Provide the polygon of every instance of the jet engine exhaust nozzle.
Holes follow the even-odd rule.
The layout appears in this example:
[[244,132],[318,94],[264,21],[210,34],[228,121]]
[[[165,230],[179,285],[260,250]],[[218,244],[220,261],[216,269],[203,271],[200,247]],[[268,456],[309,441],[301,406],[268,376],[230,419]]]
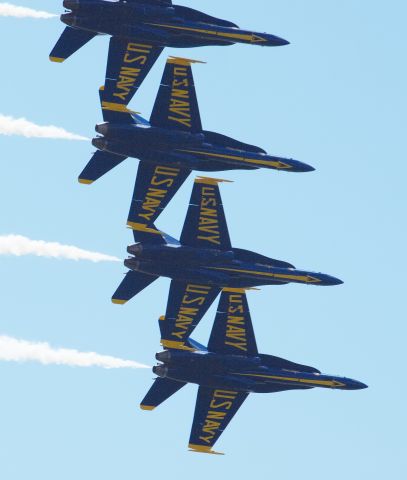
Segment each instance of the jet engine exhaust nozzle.
[[64,0],[63,3],[63,7],[68,10],[74,10],[74,9],[79,7],[80,0]]
[[167,376],[168,372],[168,367],[167,367],[164,365],[158,365],[153,367],[153,373],[160,377],[164,378]]
[[158,353],[157,352],[155,356],[156,360],[157,360],[164,363],[170,362],[171,358],[171,354],[169,350],[165,350],[163,351]]

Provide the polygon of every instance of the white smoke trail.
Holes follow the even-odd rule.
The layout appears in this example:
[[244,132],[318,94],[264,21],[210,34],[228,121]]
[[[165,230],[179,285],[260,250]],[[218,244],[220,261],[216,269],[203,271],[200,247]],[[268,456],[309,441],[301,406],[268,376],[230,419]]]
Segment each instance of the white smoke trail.
[[0,134],[10,136],[14,135],[19,136],[23,136],[27,138],[40,138],[57,139],[74,140],[87,141],[90,140],[86,137],[71,133],[62,128],[50,125],[51,126],[43,126],[37,125],[23,118],[15,118],[1,114],[0,115]]
[[58,15],[52,14],[44,11],[40,11],[25,7],[17,6],[9,3],[3,2],[0,5],[0,16],[12,17],[19,18],[25,18],[46,19],[58,17]]
[[92,352],[80,352],[74,349],[59,348],[55,349],[45,342],[32,342],[15,338],[5,335],[0,335],[0,360],[4,361],[23,362],[38,362],[44,365],[63,365],[75,367],[101,367],[107,369],[130,368],[135,369],[152,367],[133,361],[125,360]]
[[65,245],[55,242],[48,242],[41,240],[33,240],[21,235],[12,235],[0,235],[0,255],[8,255],[17,256],[32,255],[51,258],[60,258],[74,260],[88,260],[94,262],[121,262],[119,258],[112,256],[85,250],[69,245]]

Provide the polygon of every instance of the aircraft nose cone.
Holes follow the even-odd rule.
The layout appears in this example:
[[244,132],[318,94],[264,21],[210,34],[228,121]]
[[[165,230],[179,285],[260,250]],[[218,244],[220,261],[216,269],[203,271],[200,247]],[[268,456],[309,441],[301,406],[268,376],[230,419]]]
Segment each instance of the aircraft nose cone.
[[329,275],[323,274],[321,274],[321,285],[328,286],[340,285],[344,283],[343,281],[335,277]]
[[365,384],[359,381],[350,379],[349,381],[348,388],[352,390],[356,390],[365,389],[369,387]]
[[315,168],[307,164],[304,163],[302,164],[303,166],[301,171],[304,172],[310,172],[315,171]]
[[315,168],[305,163],[295,160],[291,159],[289,163],[291,167],[291,171],[296,172],[308,172],[315,171]]
[[270,44],[272,44],[274,46],[282,46],[289,45],[290,43],[290,42],[280,37],[272,35],[271,37],[270,35]]

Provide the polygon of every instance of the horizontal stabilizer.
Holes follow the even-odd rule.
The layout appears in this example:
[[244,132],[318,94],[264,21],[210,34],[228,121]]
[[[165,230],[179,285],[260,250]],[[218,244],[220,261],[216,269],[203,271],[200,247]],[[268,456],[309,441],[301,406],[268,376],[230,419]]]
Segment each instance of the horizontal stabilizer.
[[162,403],[178,391],[187,383],[183,382],[179,382],[171,379],[165,378],[156,378],[153,384],[148,392],[140,404],[140,408],[144,410],[153,410]]
[[90,184],[118,165],[128,157],[115,154],[108,152],[97,150],[93,156],[79,176],[78,179],[79,182],[85,184]]
[[49,57],[51,61],[61,63],[78,50],[98,34],[87,31],[72,28],[67,26],[61,35],[59,39],[51,52]]
[[125,304],[132,298],[139,293],[145,288],[152,283],[159,277],[155,276],[149,275],[143,273],[132,271],[128,271],[125,276],[123,280],[112,297],[112,303],[117,304]]

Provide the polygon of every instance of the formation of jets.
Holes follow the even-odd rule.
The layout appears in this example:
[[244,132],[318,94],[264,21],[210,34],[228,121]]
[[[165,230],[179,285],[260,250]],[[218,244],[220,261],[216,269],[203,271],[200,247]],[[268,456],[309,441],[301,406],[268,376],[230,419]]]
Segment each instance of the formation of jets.
[[[157,219],[192,171],[252,170],[262,168],[295,172],[310,172],[314,168],[297,160],[270,155],[260,148],[215,132],[203,130],[192,71],[193,60],[175,57],[168,58],[151,116],[148,121],[127,107],[130,101],[165,47],[225,46],[240,43],[268,46],[286,46],[287,41],[274,35],[243,30],[231,22],[213,17],[193,9],[172,4],[172,0],[64,0],[63,5],[68,11],[60,17],[67,26],[50,54],[51,61],[62,62],[96,36],[106,34],[111,36],[104,84],[99,91],[103,123],[96,125],[97,136],[91,142],[98,149],[79,176],[79,182],[89,185],[129,157],[138,158],[139,164],[127,224],[132,230],[135,243],[126,248],[129,256],[124,262],[128,271],[111,299],[115,304],[124,304],[161,276],[171,278],[166,314],[159,321],[163,351],[155,355],[158,363],[153,369],[157,377],[141,404],[143,410],[152,410],[188,383],[199,385],[189,447],[194,452],[215,453],[214,445],[250,392],[266,393],[319,387],[346,390],[364,389],[366,385],[355,380],[323,374],[317,369],[258,352],[246,295],[247,290],[260,285],[283,285],[291,282],[324,286],[337,285],[343,282],[330,275],[299,269],[287,262],[270,258],[248,250],[232,247],[219,188],[224,180],[199,176],[195,179],[187,214],[179,242],[154,226]],[[203,346],[191,338],[191,334],[219,294],[220,299],[208,346]]]

